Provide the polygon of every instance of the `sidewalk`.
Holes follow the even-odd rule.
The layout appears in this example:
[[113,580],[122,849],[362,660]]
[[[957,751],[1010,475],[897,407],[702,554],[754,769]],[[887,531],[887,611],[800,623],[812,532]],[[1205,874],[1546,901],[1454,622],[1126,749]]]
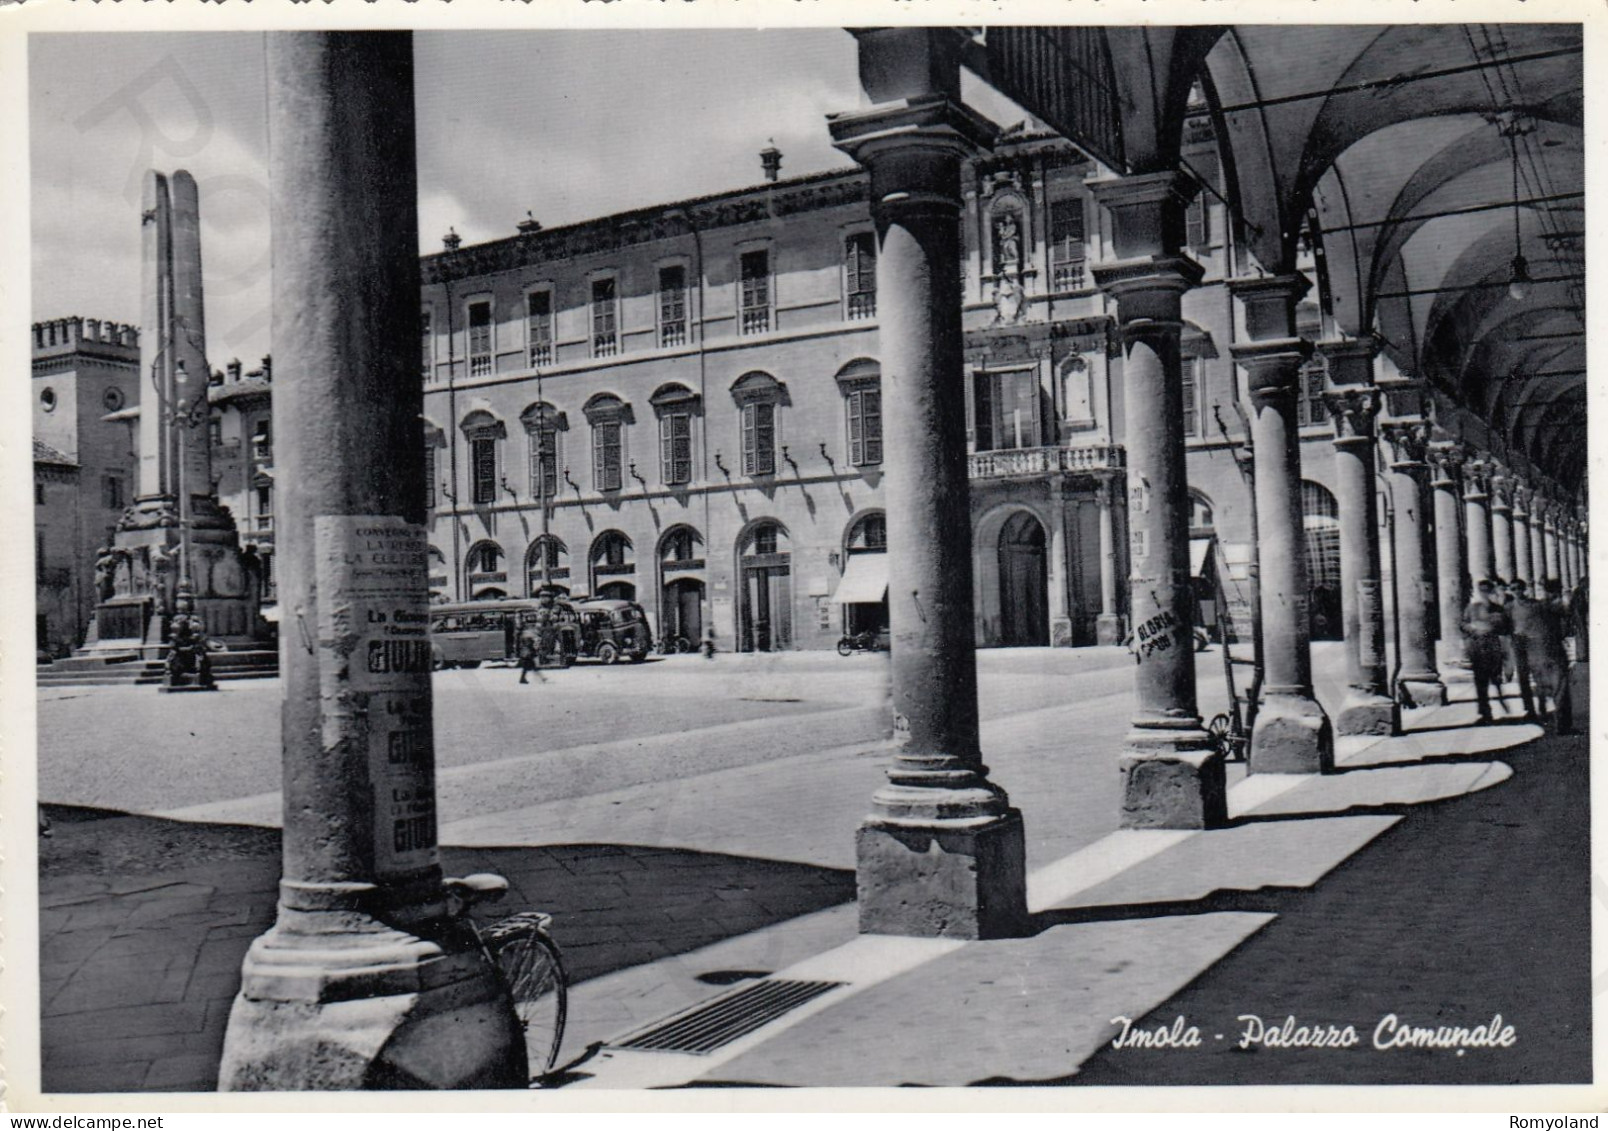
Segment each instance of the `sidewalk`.
[[[551,909],[575,979],[565,1057],[770,974],[843,985],[708,1056],[606,1050],[577,1066],[571,1087],[713,1084],[1540,1082],[1589,1079],[1587,743],[1516,725],[1474,729],[1469,704],[1415,713],[1413,734],[1345,751],[1340,773],[1319,779],[1233,775],[1231,827],[1205,834],[1117,832],[1110,756],[1126,716],[1120,700],[1097,712],[1086,702],[989,720],[984,752],[1027,815],[1035,936],[981,944],[858,937],[855,931],[851,831],[880,775],[879,760],[854,745],[766,762],[722,766],[675,784],[648,783],[451,822],[442,831],[448,872],[497,871],[514,881],[508,905]],[[54,807],[55,835],[41,844],[41,980],[46,1091],[209,1090],[245,947],[271,923],[278,870],[276,831]],[[1375,1022],[1390,1011],[1415,1024],[1483,1024],[1497,1011],[1520,1033],[1511,1050],[1377,1052],[1367,1045]],[[1357,1026],[1364,1046],[1352,1050],[1233,1049],[1240,1014]],[[1119,1013],[1152,1030],[1183,1014],[1202,1029],[1204,1049],[1110,1049]],[[1585,668],[1577,669],[1577,701],[1585,724]]]

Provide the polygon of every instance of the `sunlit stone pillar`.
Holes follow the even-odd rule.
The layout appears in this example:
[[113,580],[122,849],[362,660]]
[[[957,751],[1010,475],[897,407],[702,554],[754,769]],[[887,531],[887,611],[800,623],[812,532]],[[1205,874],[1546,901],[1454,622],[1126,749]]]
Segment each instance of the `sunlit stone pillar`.
[[897,752],[856,838],[860,928],[863,932],[972,938],[1016,934],[1025,924],[1025,844],[1021,815],[988,777],[979,746],[969,494],[963,399],[954,394],[963,376],[959,226],[962,161],[991,144],[996,130],[959,101],[959,60],[965,37],[951,29],[894,28],[857,31],[860,77],[871,107],[829,117],[833,143],[867,168],[879,247],[879,316],[883,388],[893,712]]
[[1495,574],[1489,507],[1489,483],[1490,465],[1482,460],[1468,460],[1463,467],[1465,525],[1468,551],[1467,568],[1470,584],[1477,583],[1480,579],[1494,580]]
[[218,1086],[226,1091],[526,1087],[524,1042],[503,983],[482,953],[446,921],[436,833],[421,390],[417,377],[419,282],[411,33],[401,32],[270,32],[266,57],[272,252],[272,326],[280,497],[277,524],[283,689],[283,870],[276,923],[250,947],[224,1039]]
[[1466,559],[1467,542],[1463,529],[1463,472],[1467,459],[1467,449],[1458,442],[1440,441],[1429,445],[1428,454],[1435,532],[1439,632],[1437,647],[1438,669],[1444,681],[1467,681],[1470,677],[1466,647],[1461,628],[1461,618],[1470,593],[1470,582]]
[[1119,645],[1125,634],[1117,602],[1118,597],[1115,522],[1114,516],[1119,488],[1117,480],[1114,475],[1103,478],[1097,489],[1100,584],[1100,610],[1097,622],[1097,640],[1100,645]]
[[1512,530],[1513,576],[1533,587],[1534,576],[1531,561],[1531,543],[1529,507],[1529,493],[1521,485],[1515,484],[1510,488]]
[[1510,582],[1515,576],[1515,562],[1512,514],[1511,480],[1501,475],[1494,475],[1490,482],[1490,499],[1492,551],[1496,576]]
[[1379,407],[1379,393],[1372,383],[1372,360],[1376,349],[1371,341],[1339,340],[1319,343],[1318,349],[1327,360],[1332,390],[1327,397],[1335,433],[1336,492],[1340,524],[1341,598],[1348,685],[1347,697],[1334,722],[1338,735],[1391,734],[1398,725],[1395,706],[1389,694],[1381,578],[1375,451],[1377,444],[1375,420]]
[[1562,580],[1558,531],[1561,518],[1561,508],[1556,504],[1548,502],[1543,529],[1545,572],[1546,580]]
[[1301,503],[1301,472],[1297,410],[1301,366],[1310,356],[1313,346],[1294,334],[1294,305],[1310,286],[1303,276],[1293,274],[1231,280],[1227,286],[1243,307],[1249,342],[1232,347],[1233,358],[1247,372],[1258,536],[1257,549],[1263,615],[1264,680],[1250,747],[1249,767],[1252,772],[1322,773],[1333,766],[1333,727],[1313,693],[1311,675],[1309,597]]
[[1560,532],[1560,565],[1566,590],[1572,590],[1578,579],[1578,566],[1575,547],[1574,520],[1571,515],[1566,521]]
[[1136,711],[1120,762],[1123,785],[1122,820],[1127,827],[1203,828],[1227,820],[1224,762],[1204,730],[1197,706],[1191,629],[1194,594],[1188,554],[1189,497],[1186,484],[1180,352],[1182,294],[1201,281],[1202,267],[1178,251],[1184,209],[1196,185],[1178,172],[1157,172],[1092,183],[1094,198],[1110,212],[1116,261],[1094,266],[1095,283],[1115,300],[1122,345],[1127,459],[1130,621],[1135,662]]
[[1545,497],[1538,491],[1531,491],[1529,498],[1529,520],[1531,549],[1532,593],[1538,593],[1543,588],[1546,577],[1545,546],[1544,530],[1547,505]]
[[[1399,659],[1398,682],[1408,687],[1417,703],[1445,702],[1445,690],[1434,662],[1428,612],[1435,598],[1435,587],[1426,570],[1427,524],[1425,510],[1426,454],[1429,426],[1421,417],[1397,412],[1380,429],[1390,450],[1390,493],[1394,518],[1393,556],[1395,575]],[[1406,382],[1380,381],[1379,386],[1386,391],[1386,406],[1396,410],[1391,398],[1412,399],[1416,386],[1397,389]]]
[[1049,589],[1048,599],[1049,637],[1052,646],[1067,647],[1072,644],[1072,631],[1069,604],[1069,567],[1067,557],[1066,518],[1066,504],[1063,483],[1057,478],[1050,483],[1050,504],[1051,520],[1048,575]]

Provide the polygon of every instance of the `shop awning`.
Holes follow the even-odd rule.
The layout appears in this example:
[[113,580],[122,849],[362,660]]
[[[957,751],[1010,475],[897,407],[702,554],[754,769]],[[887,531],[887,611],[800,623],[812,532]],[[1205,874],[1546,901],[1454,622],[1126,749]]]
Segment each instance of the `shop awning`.
[[1200,577],[1204,573],[1207,556],[1214,541],[1211,537],[1190,539],[1190,577]]
[[840,604],[876,603],[885,598],[888,582],[887,554],[881,552],[851,555],[834,597],[834,601]]

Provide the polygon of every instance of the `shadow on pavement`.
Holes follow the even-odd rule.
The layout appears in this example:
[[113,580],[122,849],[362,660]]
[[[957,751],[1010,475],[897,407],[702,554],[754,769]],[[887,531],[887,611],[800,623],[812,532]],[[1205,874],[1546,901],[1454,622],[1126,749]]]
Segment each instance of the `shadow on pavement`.
[[[274,920],[280,868],[278,830],[244,826],[192,823],[79,807],[42,805],[52,831],[40,841],[40,913],[43,1088],[50,1093],[142,1090],[213,1091],[223,1035],[246,949]],[[510,879],[510,895],[498,907],[484,908],[484,919],[534,907],[550,913],[573,983],[695,949],[855,898],[853,873],[806,865],[683,850],[606,843],[513,848],[442,848],[446,875],[491,871]]]

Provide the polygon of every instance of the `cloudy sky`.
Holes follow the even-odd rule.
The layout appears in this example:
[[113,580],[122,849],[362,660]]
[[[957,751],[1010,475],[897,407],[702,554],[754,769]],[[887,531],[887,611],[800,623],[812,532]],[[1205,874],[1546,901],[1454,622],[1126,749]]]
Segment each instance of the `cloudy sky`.
[[[423,32],[415,34],[422,250],[434,250],[450,224],[470,243],[510,234],[528,210],[549,226],[760,181],[757,153],[771,137],[784,154],[784,177],[848,164],[829,144],[823,115],[858,104],[853,40],[839,28],[768,31]],[[217,368],[236,355],[251,364],[269,349],[267,183],[262,34],[252,33],[134,34],[36,34],[30,41],[34,320],[74,314],[136,323],[139,317],[140,185],[144,169],[190,169],[200,187],[210,361]]]

